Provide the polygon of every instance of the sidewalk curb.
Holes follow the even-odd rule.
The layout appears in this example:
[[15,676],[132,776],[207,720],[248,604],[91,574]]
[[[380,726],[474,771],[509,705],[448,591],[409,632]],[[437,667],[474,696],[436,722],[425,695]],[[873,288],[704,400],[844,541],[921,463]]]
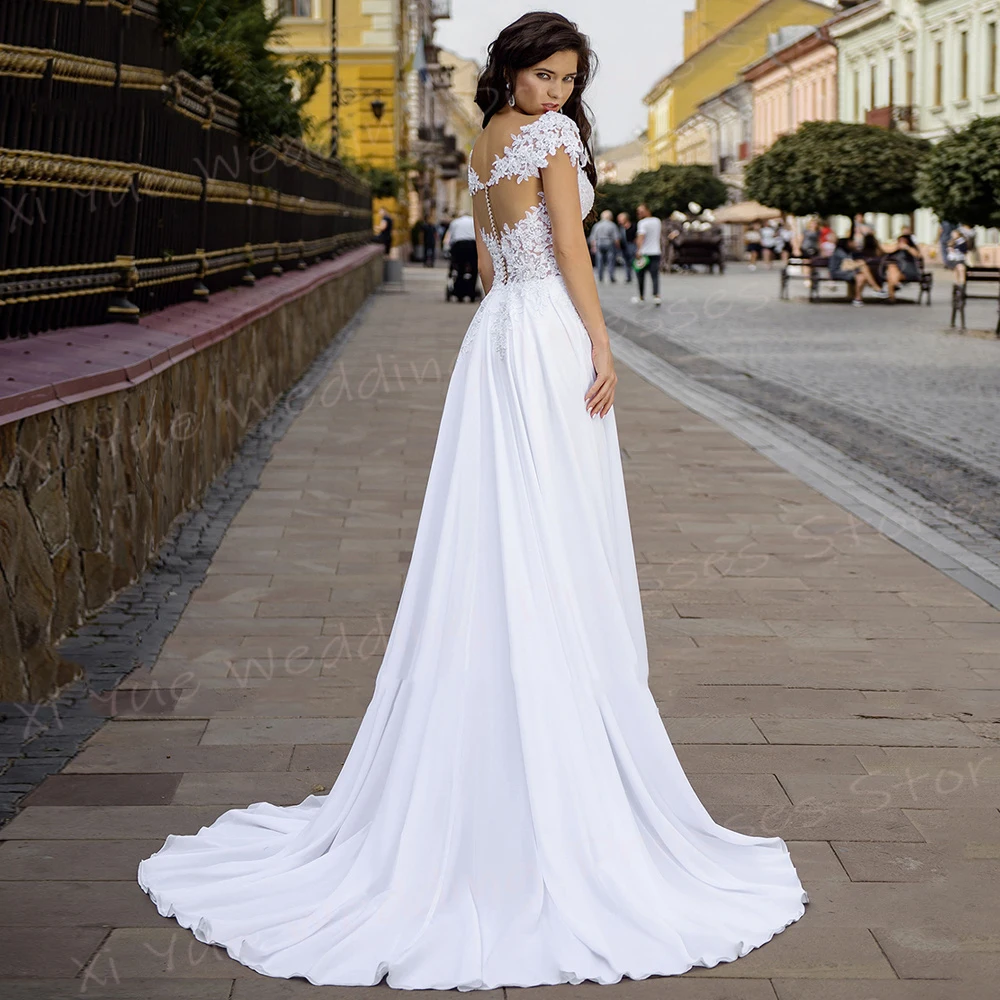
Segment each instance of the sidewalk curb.
[[[889,478],[874,471],[791,424],[755,406],[686,375],[609,326],[613,352],[638,375],[690,409],[711,420],[855,516],[959,583],[994,607],[1000,609],[1000,566],[970,551],[931,526],[913,511],[940,519],[945,512]],[[956,523],[963,520],[949,512],[948,519]],[[898,500],[913,497],[912,503],[905,505]]]

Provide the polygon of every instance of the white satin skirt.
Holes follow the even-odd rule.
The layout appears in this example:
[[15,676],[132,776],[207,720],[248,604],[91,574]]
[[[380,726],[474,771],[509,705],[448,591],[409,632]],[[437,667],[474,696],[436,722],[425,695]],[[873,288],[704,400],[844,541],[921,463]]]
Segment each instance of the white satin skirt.
[[594,377],[589,339],[560,277],[494,287],[475,314],[450,379],[409,569],[373,696],[332,791],[287,808],[260,802],[228,812],[193,836],[168,836],[162,849],[139,865],[138,881],[162,913],[263,975],[334,984],[468,990],[671,975],[745,956],[803,915],[808,899],[782,839],[739,834],[716,824],[696,796],[676,757],[648,686],[647,652],[614,408],[604,418],[588,416],[583,398]]

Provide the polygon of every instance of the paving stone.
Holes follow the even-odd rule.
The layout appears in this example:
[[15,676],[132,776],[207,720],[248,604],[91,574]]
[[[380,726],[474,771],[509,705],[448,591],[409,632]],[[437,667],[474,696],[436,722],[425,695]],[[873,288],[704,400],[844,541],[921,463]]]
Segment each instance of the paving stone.
[[923,842],[923,838],[901,809],[866,811],[855,807],[805,801],[798,804],[787,806],[711,802],[705,804],[715,821],[724,826],[752,836],[778,836],[785,839],[835,841],[880,841]]
[[58,774],[50,776],[22,801],[25,806],[87,806],[147,805],[170,804],[181,778],[180,773],[140,774],[133,773],[110,775],[80,774]]
[[823,773],[864,775],[868,772],[857,756],[858,748],[847,746],[778,746],[767,744],[750,746],[700,745],[689,745],[677,747],[677,755],[687,773],[778,773],[786,770],[806,774],[819,774]]
[[107,927],[159,927],[168,925],[168,920],[158,914],[155,907],[132,877],[129,881],[0,881],[0,927],[39,926],[73,928],[92,926]]
[[114,881],[135,879],[138,862],[149,856],[162,846],[162,839],[150,840],[12,840],[0,842],[0,880],[9,881]]
[[987,739],[973,733],[963,723],[950,721],[926,721],[887,719],[828,720],[778,719],[761,716],[753,720],[769,742],[803,744],[869,743],[876,746],[904,745],[911,746],[989,746]]
[[951,930],[932,926],[911,926],[905,918],[892,928],[876,927],[871,932],[898,977],[902,979],[939,979],[962,980],[968,951],[975,951],[974,947],[964,949],[962,939]]
[[189,931],[179,928],[175,923],[172,927],[142,928],[121,928],[113,930],[104,943],[100,958],[105,963],[113,962],[118,975],[123,980],[154,978],[175,981],[217,979],[225,980],[259,978],[259,974],[230,958],[223,949],[198,942]]
[[121,746],[125,747],[144,746],[152,746],[168,748],[196,746],[207,726],[206,720],[160,720],[124,721],[112,720],[91,738],[87,745],[88,748],[98,746]]
[[141,773],[208,771],[283,771],[287,769],[292,753],[292,746],[248,746],[140,747],[96,746],[90,745],[67,765],[66,773]]
[[153,839],[170,834],[194,834],[202,826],[212,824],[224,809],[207,806],[50,806],[46,807],[29,807],[20,812],[2,831],[3,838],[9,840],[42,840],[65,839],[83,840],[104,839]]
[[2,984],[4,1000],[126,1000],[211,1000],[229,1000],[233,982],[227,980],[185,981],[176,982],[148,979],[116,982],[110,968],[103,970],[103,976],[96,970],[84,979],[5,979]]
[[343,718],[309,719],[294,718],[250,719],[227,718],[211,720],[201,740],[201,746],[222,745],[245,746],[249,745],[327,743],[352,743],[360,722],[360,718]]
[[[71,978],[77,976],[108,935],[107,929],[102,927],[67,927],[42,924],[37,926],[0,926],[0,981],[20,977],[52,977]],[[0,983],[6,998],[5,981]],[[83,983],[77,979],[77,989]]]
[[717,718],[705,717],[690,718],[666,717],[663,721],[672,742],[676,744],[749,744],[766,742],[764,737],[751,719],[744,717],[721,717]]
[[710,969],[693,969],[687,974],[693,977],[702,977],[837,979],[895,979],[896,975],[872,934],[867,929],[809,924],[807,903],[806,912],[801,919],[778,934],[764,945],[733,962],[722,963]]
[[979,998],[965,995],[961,991],[961,985],[958,981],[944,982],[939,979],[918,980],[914,979],[898,980],[867,980],[851,979],[840,981],[826,979],[821,981],[808,981],[775,977],[771,981],[778,1000],[947,1000],[979,1000]]
[[884,843],[834,842],[831,846],[853,881],[898,882],[917,882],[930,881],[939,883],[945,880],[948,868],[946,854],[939,846],[920,843]]
[[792,802],[816,799],[823,802],[854,804],[871,811],[888,807],[905,808],[967,807],[992,805],[1000,808],[1000,779],[984,779],[972,768],[968,767],[962,771],[953,768],[902,773],[851,775],[804,775],[780,771],[778,777]]
[[192,773],[184,776],[173,798],[174,805],[208,805],[212,804],[242,806],[255,802],[265,801],[283,805],[297,804],[309,795],[329,792],[339,772],[338,768],[304,772],[262,773]]

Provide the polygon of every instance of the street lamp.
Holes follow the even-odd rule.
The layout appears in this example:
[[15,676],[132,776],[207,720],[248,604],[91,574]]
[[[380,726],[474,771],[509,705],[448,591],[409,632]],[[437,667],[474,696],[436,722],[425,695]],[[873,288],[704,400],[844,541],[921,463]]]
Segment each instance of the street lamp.
[[376,120],[379,121],[384,113],[385,103],[379,98],[377,97],[370,102],[371,110]]

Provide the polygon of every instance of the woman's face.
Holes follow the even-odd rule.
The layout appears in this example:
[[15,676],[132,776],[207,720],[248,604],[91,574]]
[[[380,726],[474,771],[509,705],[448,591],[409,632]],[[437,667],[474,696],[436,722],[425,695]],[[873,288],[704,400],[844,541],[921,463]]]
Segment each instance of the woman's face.
[[571,49],[554,53],[534,66],[518,71],[515,81],[514,95],[518,108],[530,115],[538,115],[550,110],[561,110],[571,96],[575,86],[578,69],[578,54]]

